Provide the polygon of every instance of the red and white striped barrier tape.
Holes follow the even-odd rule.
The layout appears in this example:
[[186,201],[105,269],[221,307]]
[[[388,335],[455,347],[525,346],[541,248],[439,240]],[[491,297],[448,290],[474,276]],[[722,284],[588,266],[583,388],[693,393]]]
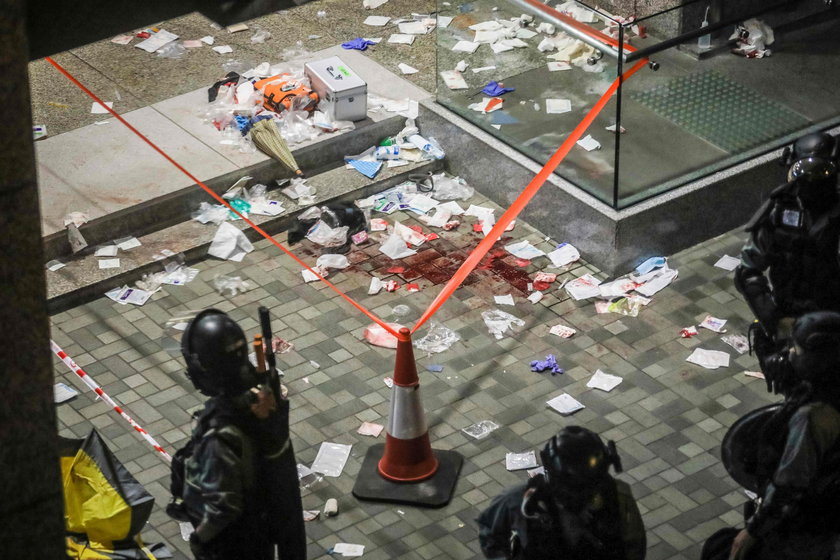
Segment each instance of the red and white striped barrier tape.
[[83,382],[130,424],[167,462],[171,463],[172,458],[158,443],[151,435],[134,420],[109,396],[105,393],[101,387],[79,366],[51,339],[51,349],[71,370],[81,378]]

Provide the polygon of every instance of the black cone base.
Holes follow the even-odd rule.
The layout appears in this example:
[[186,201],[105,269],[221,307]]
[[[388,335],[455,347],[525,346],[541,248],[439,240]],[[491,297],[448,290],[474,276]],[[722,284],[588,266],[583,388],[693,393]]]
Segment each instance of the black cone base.
[[384,451],[384,444],[377,444],[369,448],[362,465],[352,492],[357,499],[364,500],[406,504],[433,508],[442,507],[450,502],[464,458],[455,451],[432,450],[439,461],[438,471],[431,478],[415,483],[401,483],[389,481],[380,475],[377,468]]

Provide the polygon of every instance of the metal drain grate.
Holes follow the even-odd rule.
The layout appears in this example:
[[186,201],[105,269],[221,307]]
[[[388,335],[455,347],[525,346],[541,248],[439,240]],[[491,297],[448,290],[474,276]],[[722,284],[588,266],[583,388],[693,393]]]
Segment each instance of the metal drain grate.
[[744,151],[805,127],[809,121],[802,116],[779,104],[769,100],[756,91],[735,82],[713,71],[709,71],[673,79],[664,85],[642,92],[631,92],[630,98],[703,139],[731,153]]

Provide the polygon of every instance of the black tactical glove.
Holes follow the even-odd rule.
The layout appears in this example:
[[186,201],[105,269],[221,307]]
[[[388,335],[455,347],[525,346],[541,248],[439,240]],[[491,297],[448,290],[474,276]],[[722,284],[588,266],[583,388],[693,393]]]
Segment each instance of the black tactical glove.
[[191,552],[196,560],[200,560],[209,559],[209,556],[206,555],[205,550],[204,543],[202,543],[198,537],[195,531],[190,535],[189,543]]

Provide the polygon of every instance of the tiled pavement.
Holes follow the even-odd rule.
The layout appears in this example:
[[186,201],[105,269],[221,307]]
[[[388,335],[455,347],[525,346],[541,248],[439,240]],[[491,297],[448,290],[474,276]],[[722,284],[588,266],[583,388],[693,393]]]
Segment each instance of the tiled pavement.
[[[670,265],[680,271],[680,277],[635,318],[611,314],[596,315],[592,301],[576,302],[557,289],[562,280],[597,270],[581,262],[562,274],[535,306],[521,297],[522,271],[535,272],[539,267],[518,268],[510,255],[487,261],[435,316],[461,335],[462,340],[443,354],[417,356],[434,447],[459,451],[466,459],[452,502],[438,511],[358,502],[350,492],[367,447],[377,441],[355,433],[361,421],[387,422],[390,394],[382,378],[392,374],[394,351],[368,345],[361,337],[368,320],[325,286],[303,283],[297,265],[263,240],[240,264],[209,259],[196,265],[201,274],[185,287],[167,286],[143,307],[120,306],[104,297],[52,317],[53,338],[171,452],[183,444],[189,429],[189,412],[202,401],[182,373],[183,363],[160,346],[166,320],[182,312],[214,306],[230,313],[249,334],[257,331],[257,305],[271,308],[276,332],[295,343],[295,351],[278,356],[291,391],[293,439],[299,463],[311,464],[323,440],[354,445],[343,475],[304,497],[305,508],[320,508],[328,497],[338,498],[342,512],[336,517],[307,524],[310,558],[319,558],[338,541],[366,544],[365,559],[481,558],[474,519],[493,496],[526,476],[504,470],[504,453],[537,449],[563,425],[582,424],[616,441],[627,470],[621,477],[631,483],[648,528],[649,560],[699,558],[700,543],[718,528],[739,523],[743,495],[719,463],[719,444],[728,426],[740,415],[769,401],[762,381],[743,376],[744,369],[756,369],[753,357],[738,354],[707,329],[692,339],[679,338],[680,328],[699,323],[706,313],[729,320],[728,332],[744,332],[751,319],[727,272],[712,265],[723,254],[736,255],[743,239],[737,231],[671,256]],[[407,277],[424,288],[418,293],[398,292],[367,296],[371,272],[384,279],[391,264],[372,244],[351,253],[352,267],[329,277],[341,289],[386,320],[396,320],[391,309],[399,302],[412,308],[405,321],[412,325],[459,261],[478,240],[468,217],[457,232],[446,232],[405,263]],[[158,501],[143,538],[152,542],[163,539],[183,553],[189,549],[162,509],[168,500],[168,469],[161,459],[106,406],[93,398],[60,362],[56,362],[57,378],[83,391],[75,400],[57,407],[61,434],[83,437],[92,427],[98,429],[126,465]],[[527,321],[519,333],[497,341],[487,331],[479,312],[493,307],[492,294],[514,293],[516,309],[501,307]],[[712,371],[683,361],[695,346],[730,351],[732,366]],[[214,292],[211,280],[218,274],[243,275],[255,288],[228,300]],[[545,401],[565,390],[588,407],[568,418],[546,409]],[[598,368],[625,378],[611,394],[585,388],[588,377]],[[554,353],[567,373],[552,377],[529,371],[528,361]],[[461,428],[483,419],[494,419],[502,428],[478,442],[461,433]],[[557,240],[550,240],[520,221],[510,235],[549,250]],[[568,341],[549,334],[548,327],[561,322],[579,331]],[[428,373],[426,364],[443,364],[443,373]],[[403,223],[418,223],[413,217],[397,214]],[[493,205],[477,195],[470,203]],[[304,244],[298,254],[315,254]]]

